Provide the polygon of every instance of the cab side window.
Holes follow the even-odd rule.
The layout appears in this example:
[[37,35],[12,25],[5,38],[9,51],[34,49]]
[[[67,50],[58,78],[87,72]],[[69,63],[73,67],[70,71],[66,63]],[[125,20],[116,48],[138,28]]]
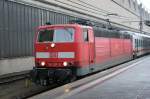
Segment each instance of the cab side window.
[[88,36],[88,29],[83,29],[83,38],[85,42],[89,41]]

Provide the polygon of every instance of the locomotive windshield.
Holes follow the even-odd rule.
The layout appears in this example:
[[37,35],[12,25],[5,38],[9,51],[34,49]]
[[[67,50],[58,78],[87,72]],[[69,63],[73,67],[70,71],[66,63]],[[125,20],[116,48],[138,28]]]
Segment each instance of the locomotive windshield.
[[52,29],[48,30],[50,29],[44,30],[39,31],[38,40],[38,42],[73,42],[74,40],[74,34],[75,30],[72,28],[63,28],[59,29]]

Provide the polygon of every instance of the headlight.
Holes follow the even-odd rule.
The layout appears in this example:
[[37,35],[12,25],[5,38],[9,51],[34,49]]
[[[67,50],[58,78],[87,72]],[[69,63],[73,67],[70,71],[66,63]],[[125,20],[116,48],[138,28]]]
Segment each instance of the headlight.
[[41,66],[45,66],[46,63],[43,61],[42,63],[41,61]]
[[52,43],[51,46],[53,49],[55,47],[55,43]]
[[67,66],[69,64],[67,62],[63,62],[63,66]]

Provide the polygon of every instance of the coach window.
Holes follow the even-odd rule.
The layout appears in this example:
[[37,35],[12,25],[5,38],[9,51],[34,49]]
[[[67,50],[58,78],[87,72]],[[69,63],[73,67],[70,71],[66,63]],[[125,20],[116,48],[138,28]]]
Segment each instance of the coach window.
[[135,39],[135,46],[137,49],[138,45],[138,41],[139,40]]
[[138,38],[138,47],[140,47],[140,40]]
[[140,43],[140,38],[139,41],[139,48],[141,46]]
[[127,39],[130,39],[130,35],[128,33],[127,35]]
[[138,38],[137,40],[137,47],[139,47]]
[[84,41],[88,41],[88,29],[83,29],[83,35]]

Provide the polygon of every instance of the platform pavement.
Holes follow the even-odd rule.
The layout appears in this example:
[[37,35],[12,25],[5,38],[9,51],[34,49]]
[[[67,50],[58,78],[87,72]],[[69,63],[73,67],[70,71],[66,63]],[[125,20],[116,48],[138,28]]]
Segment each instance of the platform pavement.
[[[63,99],[150,99],[150,57],[149,57],[144,60],[144,61],[120,74],[110,79],[105,81],[102,83],[100,83],[95,86],[94,86],[82,91],[82,92],[79,91],[79,93],[74,94],[71,96],[66,97]],[[76,90],[78,90],[82,89],[80,88]]]
[[9,59],[4,59],[0,60],[0,75],[9,74],[10,73],[19,72],[23,71],[30,70],[33,68],[34,64],[34,58],[32,57],[23,57],[19,58]]

